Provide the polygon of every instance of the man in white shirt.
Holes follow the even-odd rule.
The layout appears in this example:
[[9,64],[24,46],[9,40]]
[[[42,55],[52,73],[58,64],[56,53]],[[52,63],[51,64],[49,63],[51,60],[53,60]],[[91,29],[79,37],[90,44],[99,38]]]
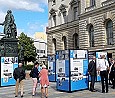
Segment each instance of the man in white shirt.
[[[106,85],[106,93],[108,93],[108,71],[107,70],[109,68],[109,64],[108,61],[105,59],[105,55],[103,54],[100,57],[101,57],[101,59],[99,59],[97,64],[97,70],[98,70],[98,72],[100,72],[100,76],[101,76],[101,83],[102,83],[102,93],[105,93],[105,85]],[[105,83],[104,83],[104,80],[105,80]],[[104,85],[104,84],[106,84]]]

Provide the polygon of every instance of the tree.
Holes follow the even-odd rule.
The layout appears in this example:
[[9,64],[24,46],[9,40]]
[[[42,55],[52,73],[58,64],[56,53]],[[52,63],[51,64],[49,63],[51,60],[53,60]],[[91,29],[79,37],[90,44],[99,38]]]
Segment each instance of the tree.
[[[23,59],[22,58],[21,54],[22,55],[23,55],[25,63],[28,61],[35,61],[36,60],[37,52],[36,54],[36,49],[34,45],[34,40],[33,42],[32,38],[29,37],[22,32],[18,38],[19,40],[18,46],[19,60]],[[22,49],[23,47],[23,51]]]

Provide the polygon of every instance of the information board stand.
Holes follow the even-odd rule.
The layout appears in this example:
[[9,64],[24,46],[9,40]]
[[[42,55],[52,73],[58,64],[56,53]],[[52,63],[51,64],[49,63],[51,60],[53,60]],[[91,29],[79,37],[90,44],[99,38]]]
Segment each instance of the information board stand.
[[16,82],[14,78],[13,77],[13,72],[16,67],[18,67],[18,57],[0,57],[0,70],[1,68],[0,73],[1,73],[0,76],[0,86],[6,86],[15,85],[15,81]]
[[88,51],[86,50],[61,50],[56,52],[56,58],[57,56],[56,61],[57,79],[57,83],[56,87],[58,91],[59,90],[70,92],[78,90],[88,89],[88,73],[87,75],[88,67]]
[[56,64],[55,55],[51,55],[49,56],[48,57],[48,71],[49,75],[48,75],[50,83],[51,82],[55,82],[56,80]]

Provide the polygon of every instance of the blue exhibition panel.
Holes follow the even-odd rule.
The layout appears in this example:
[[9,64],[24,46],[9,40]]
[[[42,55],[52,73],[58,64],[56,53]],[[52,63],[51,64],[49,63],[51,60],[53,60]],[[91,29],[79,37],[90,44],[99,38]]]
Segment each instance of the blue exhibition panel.
[[48,56],[48,69],[49,75],[48,75],[50,83],[51,82],[55,82],[56,80],[56,66],[55,59],[55,55],[50,55],[52,56]]
[[[88,73],[87,75],[88,69],[88,57],[87,50],[70,50],[71,52],[70,51],[71,57],[70,56],[71,59],[70,60],[71,64],[70,62],[71,66],[70,64],[71,68],[70,66],[71,70],[70,68],[71,72],[71,79],[70,77],[71,81],[71,91],[81,90],[86,89],[88,89],[88,85],[89,87],[88,82],[88,75],[87,77]],[[73,52],[73,57],[72,55]]]
[[18,67],[18,57],[1,57],[1,86],[6,86],[15,85],[15,81],[16,82],[14,78],[13,77],[13,72],[16,67]]
[[88,87],[88,79],[86,78],[81,79],[83,80],[75,81],[71,81],[71,91],[82,90],[83,89],[87,89]]
[[70,75],[69,70],[69,53],[68,55],[69,51],[68,50],[64,51],[65,50],[56,52],[56,57],[57,55],[56,59],[56,63],[57,75],[57,83],[56,88],[59,90],[65,91],[69,91],[69,86],[70,88],[69,83],[70,83],[69,78],[69,73]]
[[57,80],[57,90],[68,91],[69,91],[69,83],[68,85],[69,82],[70,81],[65,78],[60,79],[62,80],[58,79]]
[[88,89],[88,78],[87,74],[88,68],[88,55],[87,50],[61,50],[59,51],[56,52],[57,59],[56,57],[56,62],[57,76],[58,74],[57,79],[57,89],[59,90],[66,91],[70,92],[78,90]]

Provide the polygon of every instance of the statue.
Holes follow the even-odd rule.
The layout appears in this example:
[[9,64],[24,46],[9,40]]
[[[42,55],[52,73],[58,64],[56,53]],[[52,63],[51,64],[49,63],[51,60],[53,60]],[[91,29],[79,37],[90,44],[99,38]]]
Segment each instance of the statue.
[[8,9],[7,14],[5,17],[5,21],[1,24],[0,25],[4,25],[4,33],[7,38],[16,38],[17,34],[16,25],[14,22],[15,20],[14,19],[14,15],[13,17],[12,12],[13,11],[9,10]]

